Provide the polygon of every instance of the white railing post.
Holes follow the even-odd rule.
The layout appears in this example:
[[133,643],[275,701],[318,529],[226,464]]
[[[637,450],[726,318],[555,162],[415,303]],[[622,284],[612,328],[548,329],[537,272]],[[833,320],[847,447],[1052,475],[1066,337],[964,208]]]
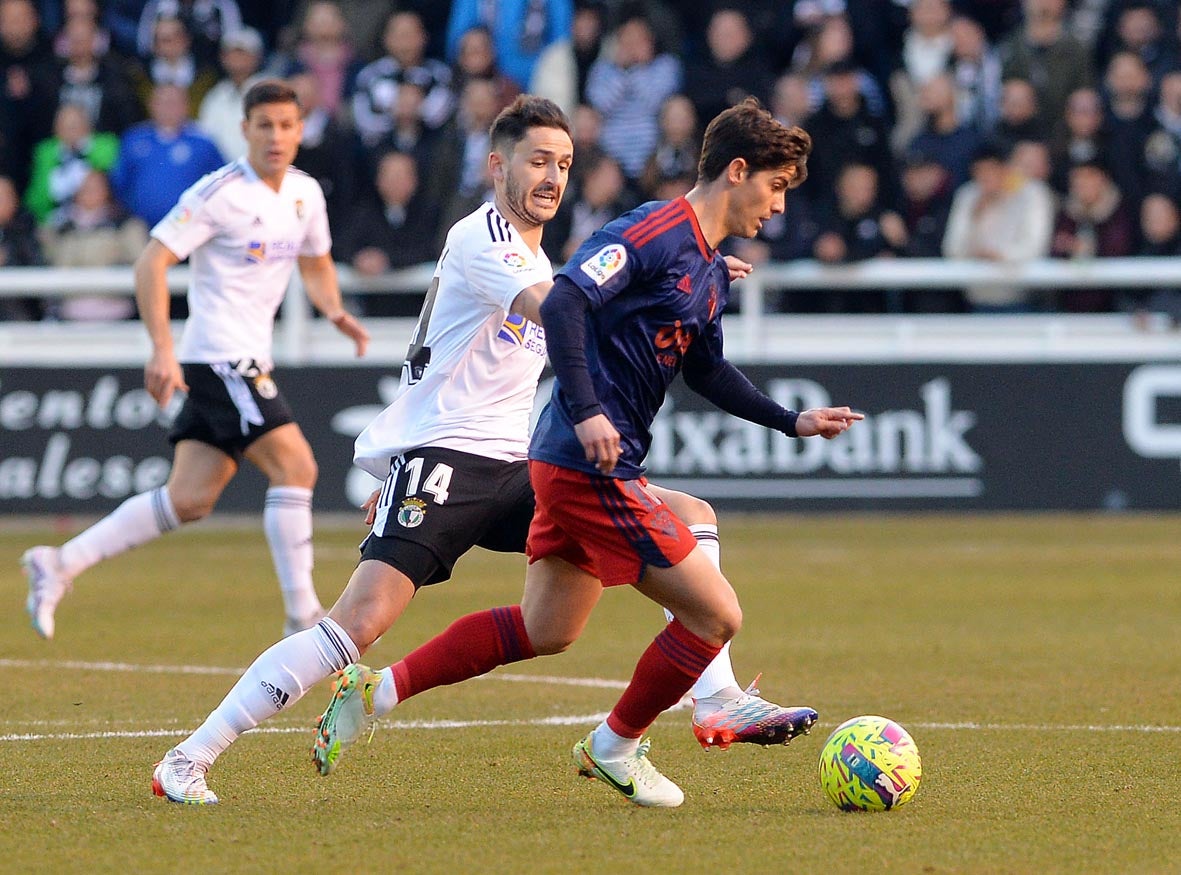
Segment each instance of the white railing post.
[[307,350],[310,333],[309,326],[311,319],[311,306],[307,298],[300,272],[296,270],[292,274],[282,306],[282,318],[279,325],[280,335],[276,347],[282,349],[282,358],[285,364],[303,364],[307,359]]

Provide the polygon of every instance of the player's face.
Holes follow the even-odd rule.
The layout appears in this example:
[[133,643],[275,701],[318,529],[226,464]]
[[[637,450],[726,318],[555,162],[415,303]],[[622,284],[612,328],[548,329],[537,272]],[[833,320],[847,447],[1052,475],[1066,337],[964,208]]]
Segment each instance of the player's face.
[[747,238],[753,238],[769,218],[784,211],[786,192],[795,172],[794,166],[754,171],[744,168],[737,184],[732,191],[729,213],[727,220],[729,234]]
[[492,161],[493,177],[501,205],[517,220],[531,227],[541,226],[554,217],[564,193],[573,156],[573,144],[568,134],[559,128],[535,127],[529,129],[523,139],[516,143],[511,155],[505,156],[494,154]]
[[294,159],[300,143],[303,128],[297,105],[291,102],[262,103],[253,107],[241,126],[248,145],[248,159],[260,176],[274,175],[284,172]]

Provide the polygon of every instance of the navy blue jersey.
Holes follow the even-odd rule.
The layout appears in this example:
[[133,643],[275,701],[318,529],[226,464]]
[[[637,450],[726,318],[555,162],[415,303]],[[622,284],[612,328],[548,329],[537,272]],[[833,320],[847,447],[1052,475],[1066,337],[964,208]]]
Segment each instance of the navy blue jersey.
[[[650,427],[687,355],[705,365],[723,358],[721,316],[729,291],[729,272],[722,255],[709,249],[690,204],[682,197],[668,202],[648,202],[612,221],[589,237],[558,274],[573,282],[589,299],[586,332],[587,362],[599,403],[621,436],[622,454],[612,476],[625,479],[640,477],[651,440]],[[530,458],[596,474],[575,434],[567,400],[559,382],[540,418],[530,448]]]

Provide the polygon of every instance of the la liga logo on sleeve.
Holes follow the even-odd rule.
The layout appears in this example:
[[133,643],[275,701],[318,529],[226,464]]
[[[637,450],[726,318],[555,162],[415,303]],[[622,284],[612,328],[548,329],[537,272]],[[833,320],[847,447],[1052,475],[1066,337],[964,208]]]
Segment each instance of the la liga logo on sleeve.
[[626,263],[627,257],[626,249],[621,244],[611,244],[602,248],[580,265],[581,270],[591,278],[597,285],[601,285],[621,270]]

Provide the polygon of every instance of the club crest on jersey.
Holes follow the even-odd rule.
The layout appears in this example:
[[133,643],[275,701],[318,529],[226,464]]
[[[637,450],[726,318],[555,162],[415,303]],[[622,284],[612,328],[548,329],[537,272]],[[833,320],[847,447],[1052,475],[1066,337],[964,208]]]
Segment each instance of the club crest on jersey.
[[627,257],[626,249],[621,244],[611,244],[602,248],[580,265],[582,271],[590,277],[597,285],[601,285],[621,270],[626,263]]
[[305,210],[304,201],[301,199],[297,199],[294,203],[295,211],[297,218],[301,220],[304,218]]
[[522,252],[514,250],[507,250],[502,255],[502,260],[506,267],[515,273],[522,272],[530,268],[529,262]]
[[415,528],[425,520],[426,502],[417,498],[408,498],[403,501],[396,515],[397,523],[406,528]]
[[262,263],[266,258],[266,246],[265,242],[259,241],[248,241],[246,250],[245,257],[248,262],[255,263]]

